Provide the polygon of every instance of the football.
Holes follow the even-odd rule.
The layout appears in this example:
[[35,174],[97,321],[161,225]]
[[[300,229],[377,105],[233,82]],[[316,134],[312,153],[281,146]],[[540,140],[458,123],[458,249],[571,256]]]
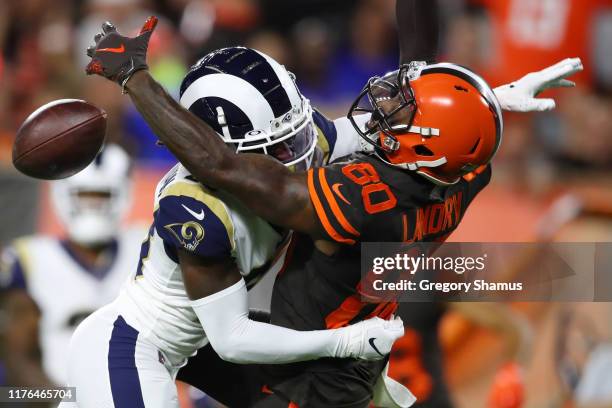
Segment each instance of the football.
[[13,145],[12,160],[15,167],[24,174],[38,179],[53,180],[65,178],[74,175],[91,163],[102,148],[104,144],[106,130],[106,112],[99,108],[82,100],[72,99],[61,99],[49,103],[39,108],[30,115],[19,128]]

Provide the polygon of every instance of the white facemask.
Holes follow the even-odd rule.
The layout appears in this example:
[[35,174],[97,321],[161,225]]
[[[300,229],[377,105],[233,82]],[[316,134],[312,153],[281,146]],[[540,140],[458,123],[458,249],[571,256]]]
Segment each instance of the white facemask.
[[114,222],[110,222],[110,219],[99,214],[87,213],[73,217],[67,227],[67,231],[68,235],[71,240],[84,246],[94,246],[104,244],[112,241],[116,234],[118,227],[118,223]]

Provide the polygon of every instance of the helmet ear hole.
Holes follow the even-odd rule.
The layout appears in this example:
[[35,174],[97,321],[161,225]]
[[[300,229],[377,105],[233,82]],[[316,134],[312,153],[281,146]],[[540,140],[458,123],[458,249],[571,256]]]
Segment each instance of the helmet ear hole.
[[414,152],[418,155],[423,156],[434,156],[434,153],[428,148],[424,145],[418,145],[413,147]]

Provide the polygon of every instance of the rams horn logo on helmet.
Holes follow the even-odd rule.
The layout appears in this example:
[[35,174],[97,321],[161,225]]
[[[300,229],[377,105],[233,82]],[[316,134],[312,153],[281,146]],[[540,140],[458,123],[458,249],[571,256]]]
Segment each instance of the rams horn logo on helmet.
[[193,221],[189,221],[184,223],[178,223],[166,225],[164,228],[168,230],[186,250],[191,251],[195,250],[204,237],[204,228],[199,224]]

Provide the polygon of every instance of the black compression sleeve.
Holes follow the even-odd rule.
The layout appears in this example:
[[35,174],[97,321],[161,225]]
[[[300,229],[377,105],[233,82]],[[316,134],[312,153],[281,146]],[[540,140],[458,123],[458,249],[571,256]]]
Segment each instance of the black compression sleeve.
[[406,64],[412,61],[426,61],[431,63],[436,61],[438,52],[439,34],[439,23],[438,0],[396,0],[396,14],[398,26],[398,33],[400,48],[400,64]]

